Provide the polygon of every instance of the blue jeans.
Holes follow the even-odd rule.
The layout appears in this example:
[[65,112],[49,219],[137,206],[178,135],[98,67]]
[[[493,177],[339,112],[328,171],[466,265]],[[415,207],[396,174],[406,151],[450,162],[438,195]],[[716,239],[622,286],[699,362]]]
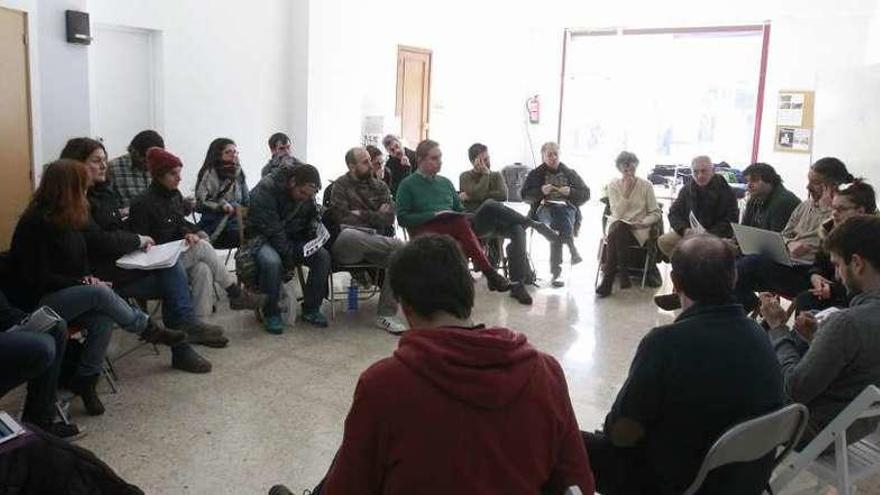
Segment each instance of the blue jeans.
[[194,321],[195,319],[194,308],[188,284],[187,272],[179,260],[173,267],[165,269],[152,271],[149,275],[143,277],[117,290],[123,297],[130,298],[155,299],[161,298],[163,303],[163,319],[166,326],[172,328],[177,324]]
[[[256,260],[258,271],[258,280],[260,289],[267,297],[264,307],[264,315],[269,316],[276,316],[280,314],[278,305],[280,298],[282,280],[285,269],[283,261],[277,252],[269,243],[264,243],[257,253]],[[309,268],[309,274],[303,290],[303,308],[304,312],[318,311],[326,294],[328,276],[331,269],[331,255],[326,249],[322,248],[307,258],[301,260],[301,264]]]
[[554,276],[558,276],[561,272],[562,256],[562,247],[564,243],[572,239],[574,227],[576,219],[576,209],[570,205],[565,205],[549,203],[540,206],[536,212],[537,220],[548,225],[559,234],[560,240],[555,242],[551,242],[550,248],[551,248],[550,258],[551,272]]
[[794,298],[803,291],[810,288],[810,266],[795,266],[791,267],[779,264],[762,255],[748,255],[740,258],[736,261],[737,279],[735,290],[735,296],[748,313],[758,307],[759,301],[754,292],[769,291],[778,293]]
[[140,310],[131,306],[108,287],[97,285],[81,285],[66,288],[44,296],[40,303],[50,307],[72,326],[79,326],[86,329],[86,340],[78,371],[78,375],[87,376],[101,374],[114,323],[130,333],[140,334],[147,328],[148,316]]
[[23,382],[28,381],[27,394],[23,414],[24,420],[40,424],[50,423],[54,417],[53,404],[55,400],[57,383],[62,360],[66,346],[67,336],[66,325],[62,322],[45,332],[39,333],[23,331],[4,332],[0,333],[0,397]]

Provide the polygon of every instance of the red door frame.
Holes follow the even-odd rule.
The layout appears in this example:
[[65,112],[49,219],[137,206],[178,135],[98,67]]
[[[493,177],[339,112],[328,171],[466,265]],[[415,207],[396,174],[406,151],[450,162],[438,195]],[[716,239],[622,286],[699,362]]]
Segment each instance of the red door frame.
[[762,49],[760,62],[755,121],[751,157],[753,163],[757,161],[760,142],[761,124],[762,122],[769,46],[770,28],[769,20],[762,24],[754,25],[694,27],[684,28],[650,28],[628,29],[578,30],[565,29],[563,35],[563,42],[559,102],[559,112],[557,130],[557,142],[561,141],[561,131],[564,103],[564,93],[567,50],[567,46],[572,36],[600,36],[674,34],[702,34],[744,32],[762,33]]

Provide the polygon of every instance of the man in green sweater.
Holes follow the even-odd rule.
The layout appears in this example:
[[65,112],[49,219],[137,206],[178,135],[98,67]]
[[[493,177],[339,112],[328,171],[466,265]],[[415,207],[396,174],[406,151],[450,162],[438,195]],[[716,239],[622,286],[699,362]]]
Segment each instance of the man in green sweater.
[[532,304],[532,298],[526,289],[527,279],[531,271],[526,248],[525,229],[531,227],[552,242],[558,240],[558,235],[547,225],[530,219],[503,204],[507,197],[507,187],[501,173],[490,171],[490,160],[487,147],[480,143],[474,143],[467,152],[474,169],[460,174],[460,191],[459,196],[465,209],[474,213],[472,227],[476,235],[481,238],[497,238],[508,239],[507,252],[511,289],[510,295],[519,302],[526,305]]
[[425,233],[446,234],[454,238],[465,253],[486,278],[489,290],[502,292],[510,290],[510,281],[495,271],[483,250],[471,226],[460,198],[449,179],[438,175],[442,164],[442,154],[437,141],[425,140],[418,145],[416,152],[418,167],[417,171],[407,177],[400,183],[396,194],[398,222],[414,236]]

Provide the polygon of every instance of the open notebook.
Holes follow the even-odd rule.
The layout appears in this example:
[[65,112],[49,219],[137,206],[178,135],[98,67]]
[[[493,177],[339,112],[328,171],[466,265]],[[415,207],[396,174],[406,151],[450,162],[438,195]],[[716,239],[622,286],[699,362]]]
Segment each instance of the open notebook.
[[176,264],[181,253],[187,249],[184,239],[163,244],[153,246],[147,251],[138,250],[120,257],[116,262],[117,267],[127,269],[152,270],[170,268]]

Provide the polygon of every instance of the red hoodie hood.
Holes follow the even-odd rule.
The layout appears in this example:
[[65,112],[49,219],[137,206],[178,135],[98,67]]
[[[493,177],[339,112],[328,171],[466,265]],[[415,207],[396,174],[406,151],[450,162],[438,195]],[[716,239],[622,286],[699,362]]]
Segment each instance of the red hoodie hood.
[[504,407],[516,399],[529,383],[538,362],[538,353],[527,341],[525,336],[504,328],[488,328],[466,329],[445,327],[429,329],[415,329],[408,331],[400,341],[393,356],[414,372],[452,397],[474,407],[486,409],[498,409]]

